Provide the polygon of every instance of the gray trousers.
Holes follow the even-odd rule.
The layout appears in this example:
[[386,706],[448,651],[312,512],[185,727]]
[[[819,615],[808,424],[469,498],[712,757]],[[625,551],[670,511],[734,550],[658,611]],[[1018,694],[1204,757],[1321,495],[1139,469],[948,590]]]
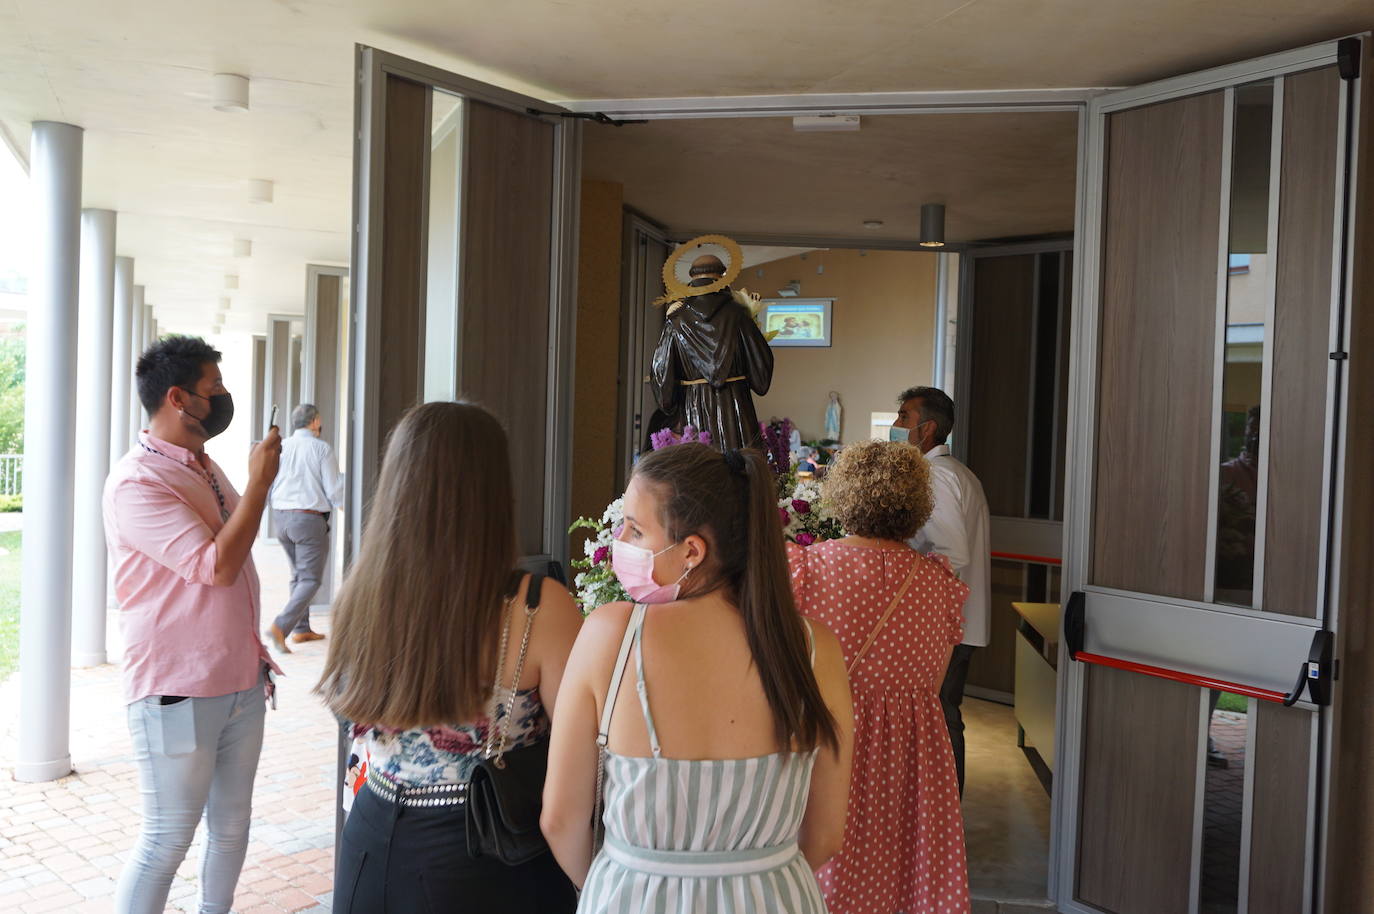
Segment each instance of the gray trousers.
[[309,630],[309,607],[321,585],[329,548],[329,525],[325,516],[308,512],[278,510],[273,512],[273,523],[279,540],[289,560],[292,572],[290,596],[284,608],[273,622],[284,635]]

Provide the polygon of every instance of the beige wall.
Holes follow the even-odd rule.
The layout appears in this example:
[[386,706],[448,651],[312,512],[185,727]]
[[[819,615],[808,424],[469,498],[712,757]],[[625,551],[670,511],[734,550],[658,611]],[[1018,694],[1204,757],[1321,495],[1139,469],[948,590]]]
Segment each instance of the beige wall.
[[[620,326],[621,249],[623,189],[619,183],[583,180],[581,202],[573,428],[571,504],[572,516],[599,516],[614,495]],[[580,537],[574,544],[574,555],[581,555]]]
[[834,297],[831,348],[776,347],[773,385],[768,395],[755,401],[760,419],[791,417],[807,440],[822,437],[829,390],[838,390],[843,409],[842,440],[849,442],[868,438],[871,411],[895,411],[895,395],[908,385],[931,384],[937,256],[918,252],[857,251],[835,249],[789,258],[745,270],[734,285],[771,297],[792,278],[801,280],[801,297]]

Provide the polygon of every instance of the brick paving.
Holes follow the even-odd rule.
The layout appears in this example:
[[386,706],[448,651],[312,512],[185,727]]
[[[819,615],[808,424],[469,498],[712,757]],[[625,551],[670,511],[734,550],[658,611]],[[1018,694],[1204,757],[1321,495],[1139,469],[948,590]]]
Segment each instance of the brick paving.
[[[27,785],[13,780],[19,696],[17,673],[0,687],[0,911],[30,914],[47,911],[112,912],[115,882],[136,838],[140,822],[138,786],[119,683],[119,667],[113,663],[72,673],[71,749],[75,774],[54,782]],[[329,911],[333,874],[336,727],[332,718],[310,691],[322,668],[327,641],[293,646],[294,654],[278,660],[287,675],[278,680],[279,710],[268,710],[263,751],[255,789],[250,842],[233,909],[240,914]],[[270,620],[284,603],[288,571],[280,547],[262,542],[253,550],[263,582],[263,614]],[[204,847],[204,824],[173,883],[167,911],[195,912],[199,866]],[[122,650],[114,613],[108,620],[112,659]],[[329,632],[327,615],[311,619],[316,630]]]
[[1216,748],[1229,762],[1227,769],[1207,767],[1203,829],[1202,867],[1200,881],[1200,909],[1203,914],[1232,914],[1236,911],[1239,891],[1245,770],[1250,761],[1246,757],[1246,744],[1249,724],[1248,715],[1235,712],[1217,711],[1212,714],[1209,730]]

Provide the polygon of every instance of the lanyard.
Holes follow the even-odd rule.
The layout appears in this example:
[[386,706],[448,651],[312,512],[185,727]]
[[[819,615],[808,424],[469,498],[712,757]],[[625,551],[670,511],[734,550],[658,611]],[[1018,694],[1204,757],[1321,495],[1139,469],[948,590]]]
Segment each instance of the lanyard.
[[158,450],[141,441],[140,445],[145,451],[165,458],[183,466],[190,466],[209,483],[217,499],[220,509],[221,521],[227,523],[230,516],[221,488],[213,472],[207,471],[196,465],[189,465]]

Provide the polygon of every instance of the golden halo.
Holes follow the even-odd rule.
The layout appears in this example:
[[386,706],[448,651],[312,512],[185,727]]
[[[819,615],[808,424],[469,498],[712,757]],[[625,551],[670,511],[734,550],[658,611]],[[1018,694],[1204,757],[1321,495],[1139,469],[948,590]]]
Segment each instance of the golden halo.
[[[706,234],[681,244],[665,262],[661,275],[668,293],[656,300],[655,304],[708,294],[722,290],[737,278],[742,269],[743,256],[738,243],[724,235]],[[677,279],[676,266],[684,256],[695,253],[698,248],[707,244],[715,244],[725,249],[730,261],[722,278],[707,285],[692,287]]]

